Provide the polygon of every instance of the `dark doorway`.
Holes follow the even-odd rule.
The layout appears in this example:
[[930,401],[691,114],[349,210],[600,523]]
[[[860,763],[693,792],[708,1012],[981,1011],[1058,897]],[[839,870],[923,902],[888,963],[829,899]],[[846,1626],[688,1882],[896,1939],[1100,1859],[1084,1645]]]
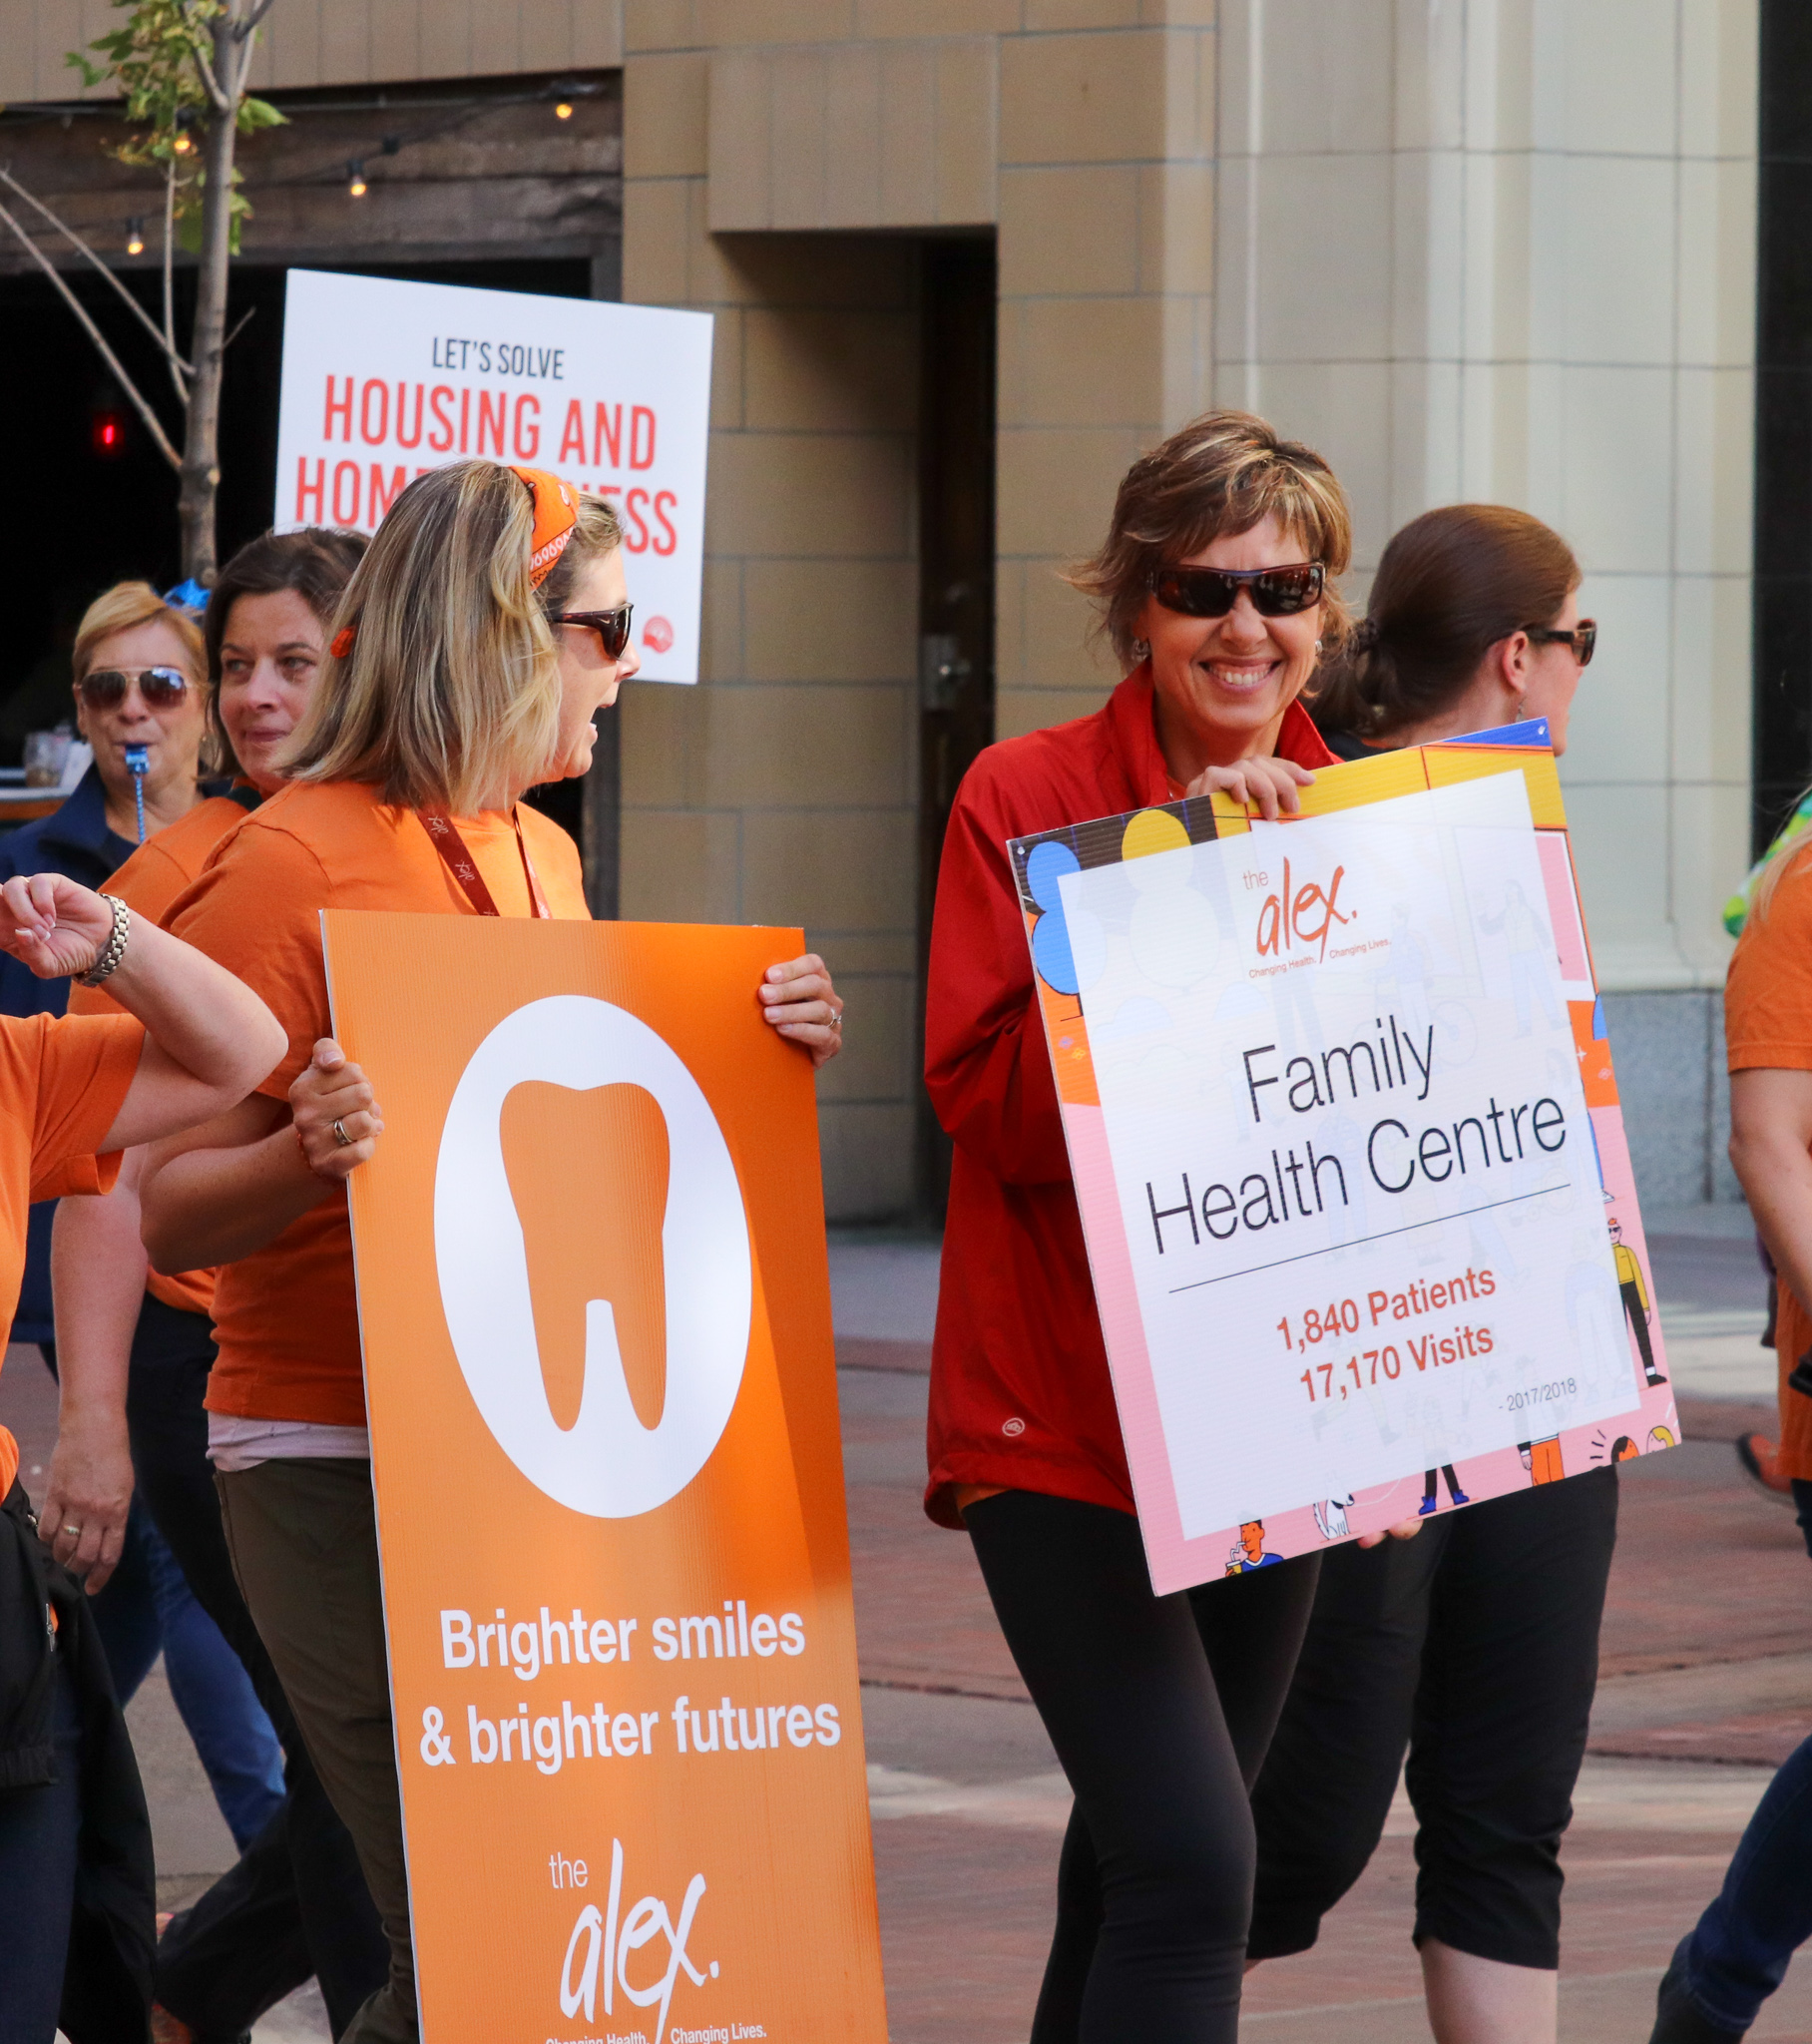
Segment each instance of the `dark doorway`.
[[[992,237],[927,241],[921,270],[920,512],[920,791],[919,986],[924,986],[939,860],[957,786],[977,754],[993,742],[995,718],[996,248]],[[918,1181],[921,1218],[941,1225],[949,1182],[950,1146],[920,1091]]]
[[[0,764],[18,765],[24,734],[69,716],[69,651],[81,613],[96,594],[119,579],[144,578],[163,590],[180,579],[176,479],[68,308],[41,275],[0,276],[0,388],[8,392],[9,448],[14,484],[0,504],[0,554],[25,602],[15,603],[13,628],[0,648]],[[223,384],[218,539],[222,559],[269,525],[272,516],[285,267],[235,263],[231,276],[227,330],[245,320],[229,349]],[[584,258],[396,264],[313,264],[365,274],[585,298],[593,293],[593,263]],[[69,280],[178,445],[182,411],[155,348],[101,278],[77,274]],[[610,828],[585,830],[588,781],[557,782],[530,795],[589,851],[588,835],[610,845],[612,907],[615,893],[616,728],[609,717],[602,722],[592,800],[609,803]],[[189,332],[194,288],[193,271],[177,272],[177,333]],[[160,287],[156,275],[136,269],[122,279],[155,314]]]
[[1758,219],[1753,641],[1753,846],[1759,856],[1812,775],[1812,240],[1806,232],[1812,217],[1812,13],[1801,0],[1762,0],[1760,12]]

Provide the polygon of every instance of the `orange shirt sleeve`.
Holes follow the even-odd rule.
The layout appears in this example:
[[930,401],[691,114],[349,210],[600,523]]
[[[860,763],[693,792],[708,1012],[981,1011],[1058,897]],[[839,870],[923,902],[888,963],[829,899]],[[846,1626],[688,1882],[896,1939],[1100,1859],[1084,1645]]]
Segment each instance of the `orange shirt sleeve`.
[[240,829],[172,910],[168,926],[257,992],[285,1028],[289,1042],[284,1058],[256,1090],[278,1101],[286,1101],[289,1086],[309,1062],[315,1040],[331,1033],[319,915],[330,899],[331,882],[317,854],[286,830],[269,826]]
[[119,1172],[119,1152],[97,1157],[99,1146],[116,1119],[137,1072],[144,1036],[142,1025],[130,1018],[56,1018],[42,1015],[25,1020],[5,1019],[4,1058],[0,1062],[0,1111],[31,1127],[30,1197],[34,1201],[73,1194],[109,1192]]
[[1778,882],[1764,914],[1750,913],[1730,964],[1725,987],[1725,1019],[1728,1070],[1773,1069],[1812,1070],[1812,863],[1802,857]]

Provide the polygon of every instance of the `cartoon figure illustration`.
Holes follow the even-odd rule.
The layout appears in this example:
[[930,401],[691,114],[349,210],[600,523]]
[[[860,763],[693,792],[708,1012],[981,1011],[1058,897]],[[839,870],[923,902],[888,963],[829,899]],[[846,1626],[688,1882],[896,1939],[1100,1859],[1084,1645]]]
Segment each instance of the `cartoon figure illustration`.
[[1229,1562],[1223,1574],[1231,1576],[1280,1563],[1284,1557],[1264,1551],[1264,1527],[1262,1521],[1244,1522],[1239,1529],[1240,1539],[1229,1552]]
[[1623,1302],[1613,1282],[1609,1281],[1587,1236],[1582,1233],[1569,1247],[1574,1260],[1568,1267],[1563,1285],[1567,1320],[1575,1333],[1582,1378],[1587,1395],[1621,1382],[1629,1364]]
[[1525,1469],[1530,1472],[1532,1486],[1560,1480],[1566,1475],[1558,1433],[1536,1441],[1520,1443],[1518,1451]]
[[1610,1444],[1609,1459],[1612,1464],[1635,1458],[1640,1452],[1632,1438],[1626,1435],[1619,1435]]
[[1427,1028],[1430,1011],[1427,989],[1429,974],[1428,946],[1411,924],[1406,906],[1400,902],[1393,906],[1387,969],[1376,976],[1381,988],[1393,985],[1406,1023],[1418,1035]]
[[1632,1251],[1622,1243],[1620,1225],[1613,1218],[1608,1224],[1618,1283],[1628,1323],[1634,1333],[1644,1370],[1646,1384],[1651,1388],[1663,1384],[1668,1380],[1655,1367],[1649,1330],[1651,1308],[1641,1269]]
[[1539,1002],[1551,1028],[1566,1026],[1555,995],[1551,962],[1554,955],[1543,928],[1516,880],[1507,882],[1504,909],[1495,917],[1480,915],[1479,926],[1488,933],[1505,932],[1509,951],[1513,998],[1517,1016],[1519,1038],[1532,1034],[1532,1003]]
[[1658,1425],[1650,1429],[1644,1453],[1671,1448],[1677,1445],[1677,1438],[1672,1429],[1664,1425]]
[[1329,1541],[1343,1540],[1349,1537],[1350,1529],[1345,1511],[1355,1502],[1352,1494],[1316,1503],[1312,1508],[1314,1521],[1323,1539]]
[[1437,1510],[1438,1476],[1445,1476],[1451,1502],[1455,1507],[1470,1503],[1469,1497],[1460,1490],[1452,1464],[1443,1464],[1437,1469],[1430,1468],[1425,1474],[1425,1490],[1417,1516],[1430,1516]]

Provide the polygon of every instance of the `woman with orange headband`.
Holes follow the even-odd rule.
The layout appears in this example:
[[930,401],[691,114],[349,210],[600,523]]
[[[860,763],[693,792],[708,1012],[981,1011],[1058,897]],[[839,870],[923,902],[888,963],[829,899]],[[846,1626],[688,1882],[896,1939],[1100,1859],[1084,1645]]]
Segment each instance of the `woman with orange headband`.
[[[398,499],[346,590],[330,661],[284,766],[290,782],[245,820],[171,914],[171,926],[258,989],[288,1030],[288,1055],[256,1093],[208,1127],[153,1154],[142,1188],[146,1242],[159,1270],[222,1266],[215,1302],[219,1355],[209,1391],[210,1439],[235,1571],[328,1792],[353,1835],[391,1946],[390,1980],[355,2017],[341,2044],[414,2038],[417,2012],[344,1182],[372,1153],[384,1123],[369,1084],[332,1041],[317,914],[324,907],[586,918],[580,863],[570,838],[518,799],[526,787],[588,770],[598,715],[637,668],[618,526],[608,505],[542,473],[469,460],[420,476]],[[771,967],[756,994],[767,1020],[820,1064],[840,1047],[841,1003],[819,958]]]

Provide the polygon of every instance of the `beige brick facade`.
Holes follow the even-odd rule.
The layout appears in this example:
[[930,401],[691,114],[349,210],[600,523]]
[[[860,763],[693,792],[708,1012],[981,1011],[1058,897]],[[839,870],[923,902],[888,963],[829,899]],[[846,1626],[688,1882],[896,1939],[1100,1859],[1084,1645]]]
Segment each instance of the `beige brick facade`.
[[850,1047],[822,1084],[828,1202],[833,1216],[888,1215],[912,1203],[917,1002],[915,418],[917,335],[912,235],[996,229],[999,251],[997,724],[1004,736],[1093,708],[1111,676],[1084,651],[1085,612],[1056,571],[1094,545],[1120,475],[1143,445],[1209,401],[1214,59],[1210,7],[1018,0],[811,4],[805,0],[627,0],[625,27],[625,296],[714,310],[718,357],[710,462],[709,685],[687,699],[633,691],[624,722],[624,913],[699,913],[802,919],[850,991]]
[[[921,259],[928,236],[994,236],[997,255],[996,729],[1007,737],[1092,709],[1114,678],[1059,570],[1097,543],[1125,467],[1163,432],[1214,402],[1249,405],[1324,448],[1350,490],[1359,526],[1355,597],[1395,526],[1430,504],[1471,497],[1526,504],[1575,541],[1603,631],[1565,767],[1602,978],[1612,990],[1705,994],[1723,970],[1716,907],[1747,857],[1756,0],[1680,0],[1662,34],[1635,0],[1500,0],[1492,9],[1360,6],[1349,0],[276,0],[258,77],[278,87],[624,67],[623,295],[716,314],[702,687],[630,690],[623,714],[622,912],[634,916],[801,921],[850,994],[850,1045],[820,1086],[832,1218],[894,1216],[913,1202],[918,1002]],[[103,0],[27,0],[27,32],[0,38],[0,99],[69,97],[62,56],[113,21]]]

